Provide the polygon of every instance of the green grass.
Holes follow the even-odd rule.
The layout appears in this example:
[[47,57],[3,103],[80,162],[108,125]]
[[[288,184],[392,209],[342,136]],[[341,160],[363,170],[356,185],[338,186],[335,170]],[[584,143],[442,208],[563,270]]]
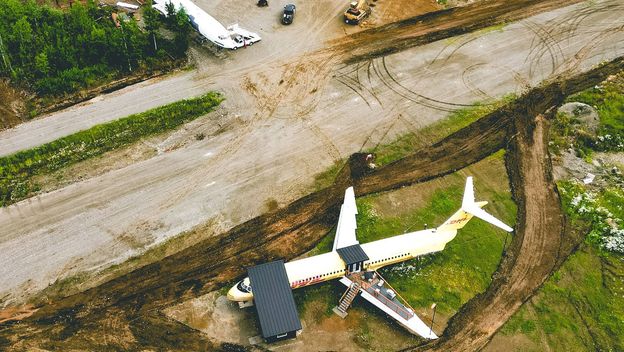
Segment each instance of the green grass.
[[[480,220],[473,220],[466,225],[443,251],[428,256],[420,260],[414,260],[382,269],[381,273],[413,307],[426,307],[436,301],[441,312],[454,313],[466,302],[476,294],[485,290],[491,281],[491,275],[498,265],[502,252],[505,233]],[[402,229],[413,231],[423,227],[423,223],[438,225],[460,207],[462,190],[460,184],[435,192],[427,207],[400,218],[380,220],[370,228],[372,231],[368,238],[372,240],[385,234],[400,234]],[[508,197],[505,202],[496,202],[500,209],[499,216],[509,224],[514,217],[516,207]],[[369,227],[364,227],[360,232],[368,232]]]
[[624,351],[624,254],[606,246],[608,236],[614,236],[613,226],[621,228],[624,217],[624,191],[619,187],[607,185],[600,188],[590,188],[578,182],[570,181],[559,181],[558,185],[564,211],[574,226],[588,226],[586,241],[581,245],[581,249],[569,257],[559,270],[555,272],[534,297],[517,312],[503,327],[501,331],[503,335],[510,336],[522,335],[534,342],[534,350],[545,350],[547,345],[551,350],[561,350],[563,345],[567,351]]
[[618,77],[610,81],[604,82],[600,85],[584,91],[567,98],[567,102],[579,102],[587,104],[596,108],[600,117],[600,122],[605,130],[618,131],[624,131],[624,74],[620,74]]
[[335,229],[330,233],[322,238],[320,242],[315,246],[315,248],[310,251],[310,255],[314,255],[326,253],[331,251],[333,247],[333,243],[335,236]]
[[[610,237],[617,237],[624,224],[624,192],[611,177],[599,176],[604,184],[595,184],[588,186],[576,181],[568,180],[558,181],[558,187],[564,211],[573,226],[584,226],[588,228],[586,239],[579,250],[570,256],[558,271],[554,273],[534,297],[517,312],[500,330],[504,336],[525,336],[534,343],[530,350],[603,351],[624,351],[624,249],[608,245]],[[594,107],[598,113],[600,122],[596,136],[584,130],[580,120],[560,114],[553,123],[551,147],[556,151],[573,145],[579,156],[589,158],[594,151],[624,151],[619,143],[624,142],[624,73],[620,73],[597,86],[567,98],[567,102],[581,102]],[[615,136],[608,140],[603,137],[607,135]]]
[[318,323],[323,319],[332,315],[333,313],[332,308],[336,305],[338,300],[344,292],[344,287],[338,282],[332,282],[323,284],[315,285],[302,288],[293,291],[294,297],[297,303],[297,307],[300,315],[306,314],[312,317],[313,320]]
[[[599,85],[571,96],[566,99],[567,102],[579,102],[587,104],[594,107],[597,111],[599,116],[600,122],[598,130],[595,134],[573,127],[571,134],[573,138],[565,138],[572,139],[578,154],[589,159],[593,151],[624,151],[624,72],[622,72]],[[565,133],[561,133],[562,129],[556,122],[554,131],[555,135],[565,135]],[[576,121],[571,121],[570,125],[574,125]],[[557,138],[554,143],[558,143]]]
[[482,29],[475,32],[475,34],[484,34],[492,32],[501,31],[507,26],[507,23],[502,23],[494,25]]
[[516,95],[510,94],[495,102],[490,104],[482,103],[476,103],[472,106],[454,111],[445,119],[432,124],[421,129],[416,133],[409,133],[401,136],[389,143],[381,145],[367,151],[376,153],[375,163],[382,166],[411,154],[418,149],[431,144],[461,129],[466,127],[489,113],[509,103],[516,99]]
[[[562,151],[567,149],[575,143],[574,140],[576,135],[582,127],[580,121],[577,117],[562,113],[557,113],[552,123],[550,131],[550,139],[549,148],[550,152],[556,155],[561,155]],[[576,152],[581,153],[581,148]]]
[[584,185],[578,182],[568,181],[559,181],[558,186],[561,196],[563,208],[569,220],[589,224],[589,231],[586,237],[586,241],[594,246],[599,250],[618,252],[624,255],[624,244],[617,245],[615,239],[624,237],[621,229],[624,229],[624,190],[618,187],[605,187],[594,190],[590,190]]
[[324,171],[316,175],[315,176],[312,187],[314,191],[318,191],[323,189],[332,185],[338,174],[344,165],[345,161],[341,160],[342,161],[336,161],[331,167]]
[[525,335],[539,347],[547,345],[553,350],[558,351],[564,346],[566,351],[583,351],[587,350],[606,351],[624,351],[624,285],[621,279],[624,272],[624,264],[622,256],[612,254],[600,255],[594,247],[585,245],[582,249],[570,256],[564,264],[544,285],[533,299],[519,310],[504,326],[501,331],[503,335]]
[[38,186],[31,181],[34,176],[55,171],[137,141],[142,138],[170,130],[212,111],[223,99],[219,93],[209,93],[199,97],[176,102],[93,127],[31,149],[0,158],[0,206],[8,205],[25,198],[38,190]]

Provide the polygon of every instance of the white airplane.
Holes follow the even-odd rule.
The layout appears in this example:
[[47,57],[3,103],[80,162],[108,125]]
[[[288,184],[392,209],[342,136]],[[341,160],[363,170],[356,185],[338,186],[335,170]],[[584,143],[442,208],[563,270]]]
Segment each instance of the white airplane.
[[[365,299],[385,312],[411,332],[428,339],[438,338],[429,327],[417,317],[407,303],[398,299],[395,292],[389,288],[376,271],[385,266],[405,261],[427,254],[443,250],[448,242],[454,239],[459,229],[463,228],[470,219],[475,216],[509,232],[514,230],[482,209],[487,202],[475,202],[472,176],[467,179],[461,208],[439,227],[404,234],[359,245],[355,231],[357,227],[355,218],[357,211],[353,187],[347,188],[338,223],[333,248],[331,252],[289,262],[284,264],[291,289],[293,289],[335,279],[350,287],[343,297],[351,298],[347,304],[338,306],[338,314],[346,315],[346,309],[358,292]],[[230,301],[248,302],[254,299],[249,277],[246,277],[230,289],[227,296]],[[356,262],[350,263],[348,258],[354,254]],[[365,256],[357,259],[358,254]],[[349,294],[352,289],[355,293]]]
[[166,16],[167,12],[166,5],[169,3],[173,4],[176,10],[184,8],[189,17],[192,26],[205,38],[220,47],[234,50],[241,47],[250,45],[261,40],[261,37],[257,34],[244,29],[235,24],[227,27],[227,28],[191,1],[189,0],[155,0],[152,6]]

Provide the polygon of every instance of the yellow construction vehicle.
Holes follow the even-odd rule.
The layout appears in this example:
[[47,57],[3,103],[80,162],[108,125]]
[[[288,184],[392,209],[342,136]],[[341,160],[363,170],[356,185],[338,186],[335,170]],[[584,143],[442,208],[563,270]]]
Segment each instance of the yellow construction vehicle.
[[371,13],[371,9],[368,3],[368,0],[358,0],[351,2],[349,7],[344,13],[344,17],[345,23],[350,24],[357,24]]

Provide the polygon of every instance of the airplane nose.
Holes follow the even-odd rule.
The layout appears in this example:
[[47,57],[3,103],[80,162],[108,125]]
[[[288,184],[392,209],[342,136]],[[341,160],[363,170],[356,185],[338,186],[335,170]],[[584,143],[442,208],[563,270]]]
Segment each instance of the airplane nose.
[[228,292],[227,295],[228,300],[233,301],[235,301],[236,292],[234,291],[238,291],[235,286],[233,287],[231,287]]
[[242,297],[242,292],[236,286],[231,287],[227,294],[227,296],[228,300],[233,301],[240,301]]

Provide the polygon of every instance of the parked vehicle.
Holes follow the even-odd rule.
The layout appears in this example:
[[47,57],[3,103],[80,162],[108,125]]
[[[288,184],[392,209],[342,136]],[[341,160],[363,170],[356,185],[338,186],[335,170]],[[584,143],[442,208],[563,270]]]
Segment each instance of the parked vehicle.
[[288,4],[284,7],[282,19],[282,23],[286,25],[291,24],[293,21],[296,10],[296,6],[293,4]]
[[345,23],[350,24],[358,24],[366,17],[371,13],[371,9],[369,5],[367,0],[359,0],[351,2],[349,8],[345,11],[344,16]]

